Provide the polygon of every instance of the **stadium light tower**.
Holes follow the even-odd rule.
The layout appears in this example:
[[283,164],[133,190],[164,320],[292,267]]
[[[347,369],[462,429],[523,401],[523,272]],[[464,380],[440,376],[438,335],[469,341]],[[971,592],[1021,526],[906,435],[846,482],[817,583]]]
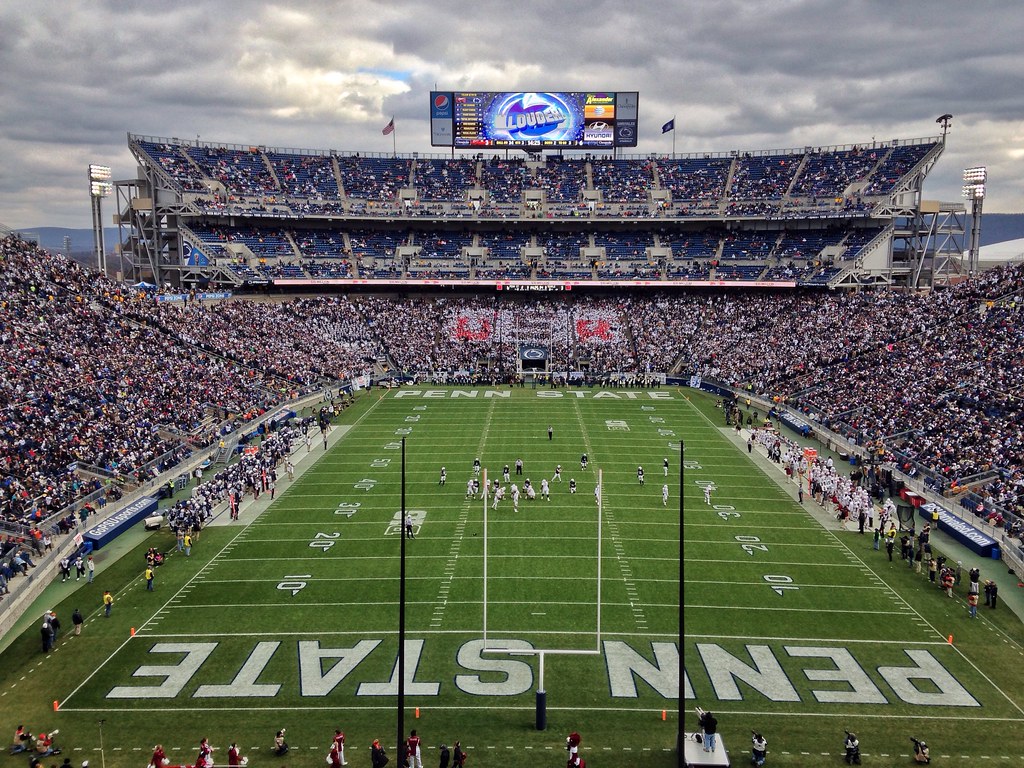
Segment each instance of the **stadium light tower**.
[[963,197],[971,201],[972,206],[971,215],[971,227],[968,257],[968,268],[971,275],[978,271],[979,258],[981,218],[987,183],[987,167],[974,167],[963,170]]
[[106,275],[106,261],[101,202],[103,198],[111,195],[113,188],[111,167],[105,166],[90,164],[88,171],[91,199],[94,246],[97,262],[97,268]]

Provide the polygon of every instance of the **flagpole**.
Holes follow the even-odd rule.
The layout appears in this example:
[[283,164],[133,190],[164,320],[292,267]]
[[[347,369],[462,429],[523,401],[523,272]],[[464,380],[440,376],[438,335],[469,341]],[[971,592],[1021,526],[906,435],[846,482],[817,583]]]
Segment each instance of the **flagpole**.
[[675,118],[675,115],[673,115],[672,122],[673,126],[672,131],[672,156],[675,160],[676,152],[676,135],[674,122]]
[[[397,135],[397,130],[393,128],[392,132],[393,144],[393,157],[397,157],[396,141]],[[392,118],[392,124],[394,119]]]

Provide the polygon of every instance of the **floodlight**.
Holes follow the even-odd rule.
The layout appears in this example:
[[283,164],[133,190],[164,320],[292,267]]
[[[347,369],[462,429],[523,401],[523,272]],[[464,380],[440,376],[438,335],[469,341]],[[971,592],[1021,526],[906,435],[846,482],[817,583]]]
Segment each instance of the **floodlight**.
[[963,181],[967,183],[977,182],[984,183],[987,179],[987,167],[974,167],[963,170]]
[[94,246],[98,269],[102,272],[106,271],[105,247],[103,230],[101,205],[102,199],[111,195],[113,191],[112,172],[110,166],[91,164],[88,167],[88,174],[93,223]]
[[963,197],[971,201],[971,229],[968,247],[968,260],[969,270],[972,274],[977,271],[979,258],[981,218],[987,183],[987,167],[979,166],[963,170],[963,184],[962,191]]

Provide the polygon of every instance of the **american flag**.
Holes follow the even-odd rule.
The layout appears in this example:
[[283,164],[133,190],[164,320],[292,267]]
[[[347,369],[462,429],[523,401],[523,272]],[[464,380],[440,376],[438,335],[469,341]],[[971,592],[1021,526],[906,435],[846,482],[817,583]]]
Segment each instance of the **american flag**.
[[395,129],[394,117],[392,118],[386,126],[382,130],[382,134],[386,136],[392,133]]

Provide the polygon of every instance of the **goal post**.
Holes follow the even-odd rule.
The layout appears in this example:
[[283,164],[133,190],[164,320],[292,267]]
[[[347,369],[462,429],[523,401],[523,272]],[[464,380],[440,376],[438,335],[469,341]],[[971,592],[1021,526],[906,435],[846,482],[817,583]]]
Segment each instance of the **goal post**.
[[483,517],[483,623],[482,634],[483,644],[482,653],[501,653],[517,656],[536,656],[538,660],[538,682],[535,698],[536,730],[546,730],[546,693],[544,678],[546,656],[567,655],[599,655],[602,651],[601,611],[602,607],[602,585],[603,505],[604,501],[603,482],[603,470],[598,469],[594,495],[596,511],[597,540],[596,563],[596,624],[593,648],[550,648],[514,649],[491,644],[488,634],[488,574],[489,538],[488,520],[489,508],[488,499],[490,491],[486,484],[486,470],[484,470]]

